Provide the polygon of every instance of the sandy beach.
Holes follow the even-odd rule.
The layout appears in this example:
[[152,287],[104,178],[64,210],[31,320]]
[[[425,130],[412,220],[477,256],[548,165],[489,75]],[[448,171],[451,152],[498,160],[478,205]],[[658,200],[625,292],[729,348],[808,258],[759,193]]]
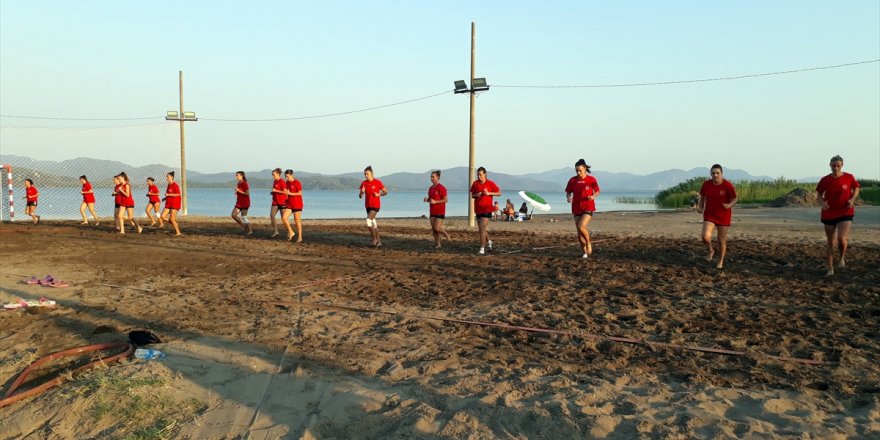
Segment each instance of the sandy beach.
[[[165,341],[150,347],[166,353],[165,360],[128,359],[79,376],[40,395],[0,409],[0,439],[124,438],[152,432],[155,438],[218,439],[365,439],[388,438],[448,439],[697,438],[880,438],[880,207],[859,207],[851,235],[848,266],[833,277],[824,277],[824,234],[815,208],[754,208],[735,211],[728,257],[723,271],[706,262],[698,236],[702,218],[692,211],[599,213],[591,222],[595,252],[588,261],[581,260],[572,222],[568,215],[540,216],[529,222],[492,222],[490,229],[495,248],[487,257],[476,256],[478,235],[459,217],[446,221],[453,239],[436,252],[425,219],[379,219],[384,247],[373,249],[363,220],[305,220],[302,244],[271,237],[266,218],[255,218],[255,236],[243,237],[230,219],[182,218],[182,238],[154,228],[120,237],[106,221],[99,228],[70,222],[0,224],[0,303],[50,297],[58,307],[0,311],[0,375],[5,389],[23,368],[40,356],[79,345],[124,340],[129,330],[150,329]],[[737,356],[607,341],[595,335],[748,352]],[[565,334],[547,334],[449,322],[434,317],[558,330]],[[27,277],[48,275],[68,281],[71,287],[53,288],[25,284]],[[771,355],[822,361],[820,366],[781,361]],[[72,364],[40,369],[36,383]],[[320,305],[354,308],[358,312],[324,308]],[[141,404],[119,406],[125,397]]]

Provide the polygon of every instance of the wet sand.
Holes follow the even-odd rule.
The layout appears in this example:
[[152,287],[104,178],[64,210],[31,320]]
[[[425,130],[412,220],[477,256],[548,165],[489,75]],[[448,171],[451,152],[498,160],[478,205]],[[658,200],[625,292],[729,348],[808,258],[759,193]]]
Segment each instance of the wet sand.
[[[668,438],[787,437],[846,438],[880,436],[880,208],[860,207],[852,230],[848,267],[831,278],[824,277],[824,237],[816,209],[739,209],[735,214],[728,259],[722,271],[706,261],[699,241],[700,217],[694,212],[598,213],[592,223],[594,255],[582,261],[569,215],[541,216],[523,223],[491,223],[494,250],[488,257],[477,257],[477,236],[460,217],[447,221],[453,240],[435,252],[425,219],[379,219],[384,248],[372,250],[363,220],[306,220],[302,245],[270,238],[265,219],[256,218],[256,235],[242,237],[230,219],[182,218],[183,238],[153,229],[118,237],[109,227],[83,227],[72,222],[20,223],[0,225],[0,301],[48,296],[61,306],[40,312],[8,311],[0,312],[0,375],[8,387],[27,353],[41,355],[74,346],[121,339],[131,329],[151,329],[167,341],[155,347],[169,355],[164,361],[124,361],[109,368],[167,378],[174,393],[206,402],[207,409],[174,434],[180,438],[443,438]],[[64,395],[63,387],[0,410],[3,438],[83,438],[107,435],[109,428],[77,414],[87,411],[90,397]],[[750,352],[751,356],[729,356],[610,342],[589,337],[603,335]],[[551,335],[414,318],[428,315],[567,331],[566,335]],[[70,288],[56,289],[23,284],[24,276],[49,274],[71,282]],[[762,355],[788,356],[827,362],[816,366],[779,361]],[[385,311],[373,313],[317,309],[313,303]],[[266,303],[275,300],[295,303],[281,306]]]

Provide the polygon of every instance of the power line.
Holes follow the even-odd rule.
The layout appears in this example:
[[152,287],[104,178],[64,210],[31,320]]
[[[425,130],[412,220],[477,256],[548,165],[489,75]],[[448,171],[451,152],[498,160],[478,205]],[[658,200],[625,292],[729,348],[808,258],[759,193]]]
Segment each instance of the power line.
[[880,62],[880,59],[876,59],[842,64],[825,66],[804,68],[792,70],[731,76],[699,79],[682,80],[655,82],[632,83],[612,84],[576,85],[499,85],[493,84],[492,87],[513,88],[610,88],[629,87],[652,86],[694,83],[722,81],[771,76],[805,72],[810,71],[833,69]]
[[402,105],[414,102],[425,100],[443,95],[452,92],[452,90],[445,91],[417,98],[376,106],[354,110],[324,114],[288,117],[276,118],[248,119],[207,118],[201,117],[198,119],[209,121],[236,122],[267,122],[284,121],[312,119],[339,116],[375,110]]
[[155,123],[143,124],[116,125],[110,126],[79,127],[58,127],[36,126],[7,126],[9,125],[0,126],[0,130],[6,130],[10,129],[17,130],[56,130],[79,131],[83,131],[103,129],[122,129],[142,127],[150,127],[169,124],[170,123],[164,121]]
[[25,119],[48,120],[80,121],[126,121],[139,120],[162,119],[164,118],[160,116],[142,117],[120,118],[84,118],[62,117],[35,116],[11,115],[0,114],[0,117],[10,118]]

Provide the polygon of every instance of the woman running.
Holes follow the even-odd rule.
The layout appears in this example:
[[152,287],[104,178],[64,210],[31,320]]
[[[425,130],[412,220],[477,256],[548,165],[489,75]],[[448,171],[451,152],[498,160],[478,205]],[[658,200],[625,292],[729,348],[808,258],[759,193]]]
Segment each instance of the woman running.
[[114,207],[113,216],[114,222],[117,232],[121,231],[120,230],[119,220],[120,214],[120,210],[122,210],[123,201],[123,197],[120,191],[121,181],[121,177],[118,175],[113,176],[113,177],[114,188],[111,194],[114,198]]
[[33,219],[33,223],[35,224],[39,223],[40,216],[35,214],[38,203],[39,192],[34,185],[32,180],[28,178],[29,179],[25,179],[25,197],[26,203],[25,214],[29,215]]
[[83,197],[83,202],[81,203],[80,212],[83,219],[82,225],[88,225],[86,210],[87,208],[89,210],[95,222],[95,226],[99,226],[99,221],[94,207],[95,201],[94,191],[91,184],[85,175],[81,175],[79,179],[82,185],[81,193]]
[[735,189],[732,183],[723,178],[723,170],[720,164],[714,164],[710,170],[711,179],[705,181],[701,187],[698,211],[703,214],[702,240],[708,250],[707,261],[712,261],[715,252],[711,241],[713,229],[717,228],[717,239],[719,246],[719,260],[716,266],[717,269],[722,269],[727,249],[727,233],[731,224],[732,212],[732,207],[736,204],[737,196]]
[[429,203],[429,219],[435,243],[435,249],[441,249],[441,237],[445,237],[446,241],[451,238],[443,226],[443,221],[445,218],[446,205],[448,201],[448,194],[446,188],[439,182],[441,173],[440,170],[431,171],[430,178],[432,185],[428,190],[428,196],[424,198],[424,202]]
[[822,201],[822,206],[820,218],[824,226],[827,240],[826,253],[828,271],[827,276],[834,275],[834,242],[838,241],[839,259],[836,268],[841,269],[846,267],[845,256],[848,245],[848,237],[855,214],[854,204],[858,197],[860,190],[860,184],[852,174],[842,172],[843,160],[841,156],[836,155],[830,159],[831,173],[822,178],[818,184],[816,190]]
[[486,247],[492,252],[492,242],[489,238],[488,231],[488,224],[493,215],[494,211],[493,197],[497,196],[501,196],[500,188],[492,181],[487,179],[486,169],[480,166],[477,170],[478,179],[473,182],[470,189],[471,196],[474,200],[474,209],[478,223],[480,238],[480,246],[479,255],[485,255]]
[[[289,169],[285,171],[287,180],[286,184],[288,196],[286,206],[289,211],[287,215],[286,225],[291,234],[289,216],[291,212],[293,214],[296,231],[297,243],[302,243],[302,234],[301,215],[303,207],[302,192],[302,183],[295,178],[293,170]],[[293,236],[289,234],[288,241],[292,240]]]
[[380,209],[380,198],[388,194],[387,190],[382,182],[374,178],[373,168],[369,166],[364,169],[365,180],[361,184],[359,191],[359,198],[365,198],[366,217],[366,223],[372,238],[372,245],[377,248],[382,246],[378,230],[378,226],[376,220],[376,216]]
[[246,235],[252,235],[253,231],[248,221],[247,216],[248,210],[250,206],[249,185],[244,171],[236,171],[235,176],[238,183],[235,189],[236,201],[235,205],[231,213],[231,216]]
[[[146,179],[147,183],[147,194],[148,200],[145,212],[151,222],[150,226],[155,226],[157,223],[157,218],[161,212],[161,202],[159,188],[155,185],[155,181],[151,176]],[[156,214],[155,218],[153,214]]]
[[600,191],[597,181],[594,177],[590,175],[590,166],[586,164],[585,159],[580,159],[575,163],[576,176],[570,178],[565,189],[567,201],[571,204],[571,208],[574,218],[579,242],[583,251],[582,258],[587,260],[592,253],[592,245],[588,229],[588,225],[595,211],[595,198],[599,195]]
[[276,215],[285,208],[287,199],[287,193],[286,184],[282,179],[281,175],[282,171],[280,168],[276,168],[272,171],[273,181],[273,187],[270,193],[272,200],[270,215],[270,218],[273,229],[273,233],[270,237],[275,237],[279,235],[276,219]]
[[121,234],[125,234],[124,227],[125,220],[135,227],[138,233],[142,233],[143,229],[136,220],[134,214],[135,201],[133,196],[129,178],[126,173],[122,172],[120,173],[121,183],[119,191],[122,196],[122,206],[118,212],[118,223],[120,228],[119,233]]
[[168,221],[173,227],[175,231],[175,236],[181,236],[177,219],[177,214],[181,207],[181,192],[179,186],[174,180],[175,173],[171,170],[166,176],[167,185],[164,200],[165,198],[165,206],[159,218],[159,227],[164,227],[163,221]]

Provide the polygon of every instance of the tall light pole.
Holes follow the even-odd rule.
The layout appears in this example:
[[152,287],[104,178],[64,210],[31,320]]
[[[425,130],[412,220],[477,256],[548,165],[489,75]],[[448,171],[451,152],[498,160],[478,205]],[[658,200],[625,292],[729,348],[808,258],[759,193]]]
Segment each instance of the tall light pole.
[[183,73],[179,70],[179,112],[175,111],[166,111],[166,120],[180,121],[180,144],[181,158],[180,162],[181,174],[181,194],[182,204],[181,215],[187,215],[188,202],[187,197],[187,183],[186,172],[185,149],[185,145],[184,122],[193,122],[198,120],[194,112],[185,112],[183,101]]
[[[475,172],[475,97],[477,92],[490,90],[485,78],[475,78],[475,56],[476,52],[475,45],[476,40],[475,35],[475,22],[471,22],[471,51],[470,88],[468,88],[465,82],[461,80],[454,82],[455,86],[454,93],[470,93],[470,99],[469,145],[469,157],[468,180],[465,186],[469,189],[472,182],[476,179]],[[468,224],[472,229],[475,225],[474,201],[469,195],[468,212]]]

